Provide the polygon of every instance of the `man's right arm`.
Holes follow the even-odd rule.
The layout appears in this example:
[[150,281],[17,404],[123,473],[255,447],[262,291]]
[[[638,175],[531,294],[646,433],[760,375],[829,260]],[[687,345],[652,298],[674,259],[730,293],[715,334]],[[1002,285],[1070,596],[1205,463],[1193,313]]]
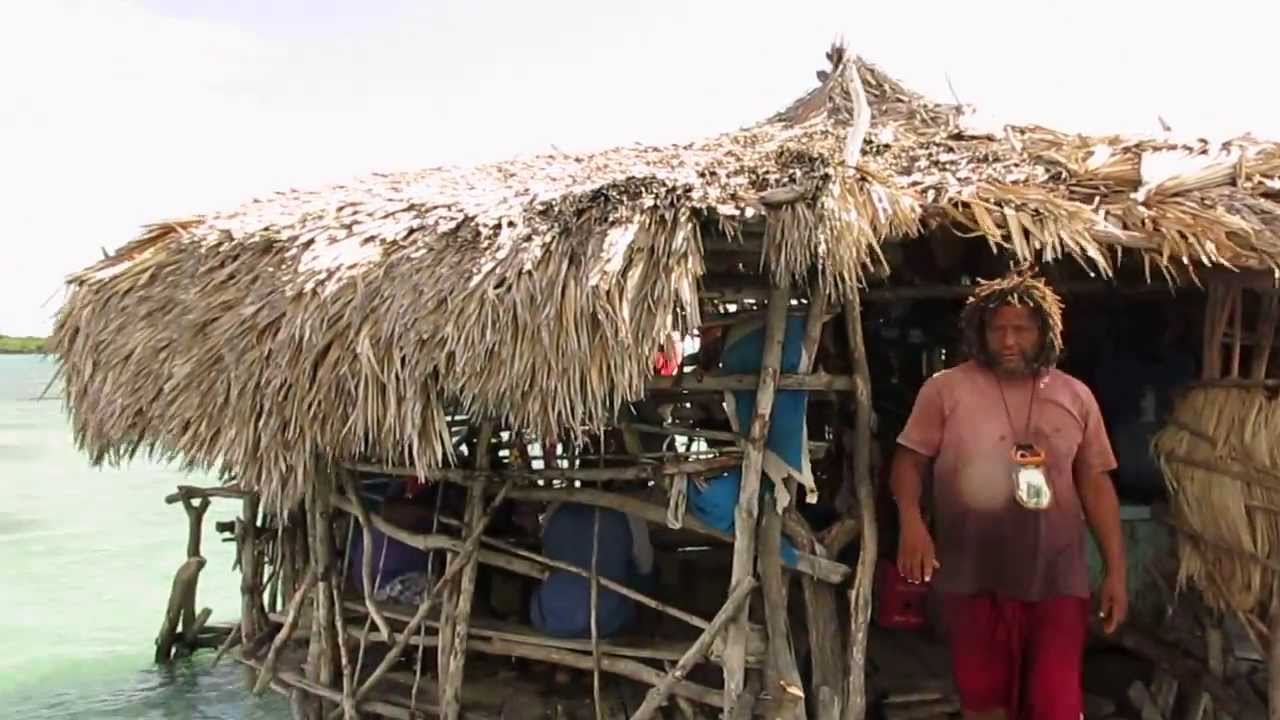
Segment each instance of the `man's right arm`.
[[931,462],[931,458],[900,444],[895,454],[891,471],[890,484],[898,511],[899,531],[898,570],[904,577],[913,582],[930,582],[934,570],[938,567],[935,549],[921,510],[921,497],[925,477]]
[[898,570],[904,577],[913,582],[929,582],[937,565],[935,549],[921,510],[921,500],[925,479],[930,471],[933,457],[940,451],[945,421],[945,411],[938,379],[936,375],[922,386],[917,396],[910,416],[899,438],[891,469],[890,486],[899,514]]

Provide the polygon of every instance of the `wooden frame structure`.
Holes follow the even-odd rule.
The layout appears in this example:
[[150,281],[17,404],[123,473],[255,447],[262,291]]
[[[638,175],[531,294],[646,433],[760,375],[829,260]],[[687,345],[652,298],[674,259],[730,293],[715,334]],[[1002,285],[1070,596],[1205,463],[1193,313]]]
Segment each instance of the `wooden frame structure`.
[[[223,472],[227,487],[177,492],[197,529],[207,497],[239,498],[244,510],[234,529],[242,593],[241,621],[219,649],[257,669],[256,689],[287,693],[299,718],[463,716],[468,658],[483,653],[532,658],[592,672],[598,714],[601,672],[652,686],[631,717],[642,720],[672,700],[687,719],[709,706],[736,720],[755,715],[857,720],[866,716],[866,647],[877,533],[872,478],[871,374],[862,320],[863,304],[963,297],[969,283],[938,279],[958,254],[985,249],[1001,265],[1074,259],[1090,273],[1114,280],[1121,256],[1138,258],[1176,284],[1208,268],[1280,268],[1280,146],[1243,137],[1215,149],[1151,139],[1085,138],[1036,127],[1007,126],[1001,136],[964,128],[964,108],[931,102],[836,45],[816,87],[761,123],[695,143],[380,176],[321,191],[286,193],[221,214],[157,223],[101,262],[76,274],[50,343],[63,365],[76,438],[96,463],[124,461],[143,451]],[[723,602],[709,619],[600,578],[596,566],[576,569],[485,534],[503,500],[547,502],[560,499],[622,511],[732,551]],[[603,586],[695,628],[681,646],[640,647],[612,641],[561,642],[481,621],[471,608],[481,565],[538,580],[553,569],[587,576],[594,600]],[[791,507],[763,502],[765,449],[777,392],[806,389],[811,404],[842,407],[810,422],[809,442],[839,460],[853,510],[820,533],[803,521],[790,486]],[[1216,358],[1205,379],[1224,389],[1244,383],[1267,387],[1277,306],[1269,294],[1247,366],[1244,329],[1254,316],[1239,289],[1211,284],[1206,356]],[[383,608],[373,601],[369,553],[361,555],[359,593],[344,587],[354,532],[368,549],[372,530],[446,558],[417,608]],[[687,339],[735,323],[764,320],[759,372],[716,375],[686,361],[675,376],[656,378],[652,355],[673,333]],[[426,533],[407,533],[361,503],[360,482],[371,473],[465,488],[465,507]],[[709,526],[687,510],[689,482],[742,468],[731,532]],[[193,542],[162,631],[162,645],[197,645],[203,627],[192,598],[202,560]],[[725,429],[715,399],[731,391],[754,392],[754,414],[740,433]],[[793,311],[805,316],[802,367],[781,372],[786,319]],[[933,279],[895,277],[902,255],[930,242],[937,257]],[[1144,177],[1145,158],[1179,152],[1200,166],[1174,177]],[[397,661],[414,653],[407,696],[383,692],[406,679]],[[658,419],[627,414],[631,402],[670,409]],[[796,633],[787,608],[803,604],[807,639]],[[793,568],[777,562],[784,537],[799,551]],[[683,448],[645,448],[645,436],[676,439]],[[853,568],[834,558],[857,539]],[[718,668],[719,684],[691,679],[707,667]],[[438,678],[421,676],[432,646]],[[808,668],[796,648],[808,639]],[[804,599],[788,597],[796,577]]]

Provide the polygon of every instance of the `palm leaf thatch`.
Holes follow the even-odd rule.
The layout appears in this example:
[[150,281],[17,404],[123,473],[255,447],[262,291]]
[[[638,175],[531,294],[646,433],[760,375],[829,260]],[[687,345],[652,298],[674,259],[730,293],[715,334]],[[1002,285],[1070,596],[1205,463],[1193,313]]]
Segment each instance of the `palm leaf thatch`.
[[1160,465],[1170,491],[1171,520],[1185,541],[1178,543],[1180,587],[1191,582],[1215,608],[1245,614],[1258,612],[1265,619],[1280,547],[1280,423],[1280,398],[1273,392],[1258,388],[1201,386],[1188,391],[1176,407],[1171,422],[1153,439],[1153,452]]
[[[884,270],[879,243],[913,236],[941,222],[967,228],[1022,260],[1075,259],[1106,276],[1125,247],[1172,276],[1178,266],[1280,267],[1280,150],[1244,138],[1218,148],[1181,146],[1161,141],[1078,137],[1026,126],[995,135],[964,130],[962,107],[929,102],[836,45],[817,88],[761,123],[705,140],[667,147],[627,147],[589,155],[552,154],[497,164],[368,177],[344,186],[277,194],[222,213],[156,223],[108,258],[69,278],[73,291],[59,314],[50,347],[62,360],[76,439],[96,463],[129,458],[141,450],[233,474],[272,504],[295,500],[318,463],[358,458],[428,469],[450,453],[445,408],[508,420],[512,426],[544,437],[606,423],[621,402],[641,396],[653,353],[669,332],[697,325],[704,229],[735,236],[764,222],[766,265],[777,279],[788,276],[839,302],[869,269]],[[1154,175],[1155,158],[1178,157],[1201,168],[1189,174]]]

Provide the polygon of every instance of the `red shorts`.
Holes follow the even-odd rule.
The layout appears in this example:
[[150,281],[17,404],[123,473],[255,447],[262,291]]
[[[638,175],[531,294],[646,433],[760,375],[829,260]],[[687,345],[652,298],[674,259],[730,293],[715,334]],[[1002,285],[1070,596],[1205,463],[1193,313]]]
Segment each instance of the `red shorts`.
[[944,595],[943,602],[954,680],[962,708],[970,713],[1004,709],[1009,720],[1080,720],[1083,712],[1082,665],[1088,625],[1089,599],[1069,596],[1055,597],[1033,603],[985,595]]

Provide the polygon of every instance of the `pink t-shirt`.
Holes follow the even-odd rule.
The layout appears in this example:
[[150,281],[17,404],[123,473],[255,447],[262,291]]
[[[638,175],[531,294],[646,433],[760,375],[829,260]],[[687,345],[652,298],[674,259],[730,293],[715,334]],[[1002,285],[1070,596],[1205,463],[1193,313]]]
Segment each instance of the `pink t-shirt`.
[[[1039,374],[1031,414],[1029,440],[1046,453],[1046,475],[1053,495],[1051,506],[1040,511],[1023,508],[1015,499],[1010,450],[1017,441],[1028,441],[1025,432],[1032,380],[998,381],[995,373],[971,361],[936,374],[923,384],[898,443],[934,459],[932,483],[937,553],[940,566],[933,579],[942,592],[966,594],[989,593],[1030,601],[1064,595],[1089,597],[1086,557],[1086,526],[1075,480],[1091,473],[1113,470],[1117,465],[1096,400],[1084,383],[1056,369]],[[1001,386],[1008,404],[1008,411],[1001,399]]]

